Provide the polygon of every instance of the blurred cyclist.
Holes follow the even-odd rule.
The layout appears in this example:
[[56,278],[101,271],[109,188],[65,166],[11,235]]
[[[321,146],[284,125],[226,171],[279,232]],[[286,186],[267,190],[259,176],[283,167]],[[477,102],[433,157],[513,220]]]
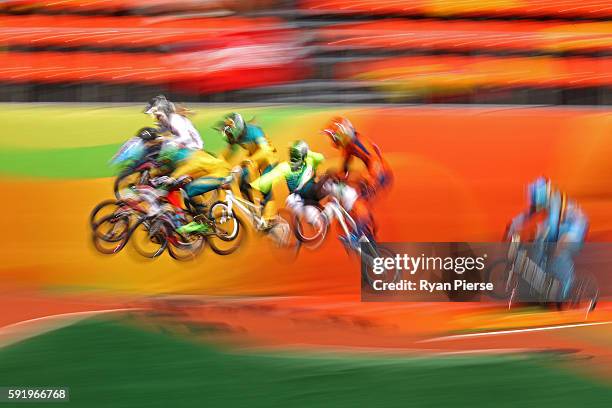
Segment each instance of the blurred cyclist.
[[111,163],[116,164],[120,164],[124,167],[130,169],[141,163],[155,159],[161,147],[161,139],[156,129],[148,127],[140,129],[136,135],[123,144],[119,151],[115,154],[111,160]]
[[175,104],[169,101],[162,95],[158,95],[150,100],[144,109],[144,113],[152,116],[158,124],[160,133],[168,132],[173,136],[173,140],[178,146],[192,150],[202,150],[204,145],[200,134],[186,115],[184,108],[182,113],[178,113]]
[[565,194],[553,188],[551,181],[543,177],[539,177],[528,186],[529,199],[529,206],[528,210],[520,214],[513,219],[508,230],[508,236],[517,233],[527,221],[537,214],[545,212],[547,218],[537,225],[535,244],[555,243],[555,252],[552,259],[551,272],[561,283],[561,295],[563,300],[568,297],[574,278],[574,265],[573,258],[582,247],[588,228],[588,219],[579,207],[573,200],[569,200]]
[[110,162],[115,165],[117,165],[120,170],[115,183],[116,194],[125,194],[124,190],[130,186],[133,186],[140,177],[143,170],[147,168],[150,178],[167,172],[167,170],[159,166],[157,160],[161,147],[163,143],[163,139],[154,128],[146,127],[139,130],[135,136],[127,141],[113,157]]
[[[160,161],[172,162],[175,166],[175,169],[170,176],[159,177],[155,181],[157,185],[162,184],[171,189],[178,185],[185,185],[185,191],[190,199],[196,197],[217,189],[222,185],[230,180],[231,167],[227,162],[222,159],[218,158],[203,150],[193,151],[170,144],[164,147],[160,155]],[[208,232],[208,225],[199,223],[195,221],[182,227],[180,232]],[[205,212],[205,206],[195,203],[200,213]]]
[[322,132],[329,136],[334,147],[341,150],[344,160],[342,169],[344,178],[348,177],[350,163],[354,157],[361,160],[366,167],[368,173],[363,178],[362,195],[367,198],[373,197],[375,193],[386,187],[390,186],[392,179],[392,172],[388,164],[384,159],[378,146],[357,132],[352,124],[348,119],[341,117],[334,117]]
[[[286,200],[286,205],[297,215],[303,214],[305,205],[314,205],[330,194],[335,195],[355,220],[358,230],[355,239],[359,239],[361,233],[373,238],[374,232],[373,221],[369,211],[363,200],[359,198],[355,190],[343,183],[337,183],[332,176],[326,175],[317,180],[315,172],[324,160],[324,155],[310,150],[308,144],[304,141],[300,140],[293,143],[289,149],[289,161],[281,163],[268,173],[251,183],[252,187],[264,193],[272,189],[275,182],[284,178],[290,193]],[[315,214],[305,213],[306,219],[312,224],[316,223]]]
[[[242,171],[239,182],[240,190],[244,197],[253,202],[253,199],[249,184],[251,170],[248,168],[253,166],[257,176],[267,174],[275,167],[278,162],[276,151],[268,139],[262,128],[254,124],[245,122],[243,116],[237,113],[229,113],[218,126],[228,143],[227,149],[221,155],[228,163],[237,152],[240,147],[247,152],[247,160],[242,163]],[[270,219],[274,210],[273,205],[268,205],[272,198],[272,192],[271,189],[265,192],[262,203],[264,210],[264,219]]]
[[296,141],[289,147],[289,161],[281,163],[252,182],[250,186],[265,195],[270,194],[275,183],[283,178],[287,185],[289,192],[286,202],[288,207],[296,214],[301,214],[305,204],[309,204],[317,203],[326,196],[324,189],[325,180],[316,181],[316,171],[318,167],[324,160],[324,156],[319,153],[311,151],[305,141]]

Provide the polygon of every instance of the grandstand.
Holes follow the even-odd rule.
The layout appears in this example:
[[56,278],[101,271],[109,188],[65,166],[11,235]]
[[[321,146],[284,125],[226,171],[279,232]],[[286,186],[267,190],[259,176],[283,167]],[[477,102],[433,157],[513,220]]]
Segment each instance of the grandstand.
[[394,0],[386,2],[363,0],[240,1],[156,0],[70,0],[51,2],[32,0],[11,0],[0,3],[0,40],[5,51],[0,66],[0,99],[6,101],[108,101],[125,102],[145,99],[153,93],[164,92],[182,100],[223,102],[446,103],[586,104],[605,105],[612,104],[612,21],[612,5],[603,1],[560,1],[538,0],[504,1]]

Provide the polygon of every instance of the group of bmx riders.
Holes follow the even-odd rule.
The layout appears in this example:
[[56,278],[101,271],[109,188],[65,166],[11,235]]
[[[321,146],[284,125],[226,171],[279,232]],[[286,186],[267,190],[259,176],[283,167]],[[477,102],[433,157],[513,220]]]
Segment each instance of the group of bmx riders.
[[[153,157],[160,163],[169,164],[170,172],[155,178],[155,184],[169,190],[181,184],[189,198],[197,202],[197,197],[218,189],[227,182],[233,172],[238,173],[239,189],[244,198],[253,202],[255,189],[260,194],[264,222],[273,223],[276,209],[272,192],[274,184],[284,180],[289,192],[284,206],[296,215],[308,217],[306,206],[323,202],[333,192],[346,195],[338,198],[357,224],[357,230],[350,238],[357,241],[364,235],[375,242],[377,231],[371,209],[374,198],[391,186],[393,174],[379,147],[357,131],[346,117],[334,117],[322,131],[336,149],[340,150],[343,160],[340,171],[317,174],[317,170],[325,158],[322,154],[311,150],[305,141],[299,139],[289,146],[289,161],[279,162],[277,151],[261,127],[247,121],[238,113],[229,113],[216,127],[227,141],[227,148],[218,157],[206,151],[201,136],[189,119],[189,111],[172,103],[162,95],[154,97],[146,106],[144,112],[155,120],[157,127],[142,129],[137,135],[146,150],[144,156]],[[544,215],[543,221],[538,222],[534,243],[545,243],[554,247],[547,270],[561,283],[561,301],[569,296],[575,277],[574,257],[581,250],[588,228],[588,219],[579,206],[554,187],[549,179],[540,177],[528,185],[529,208],[514,218],[507,228],[506,239],[519,234],[526,223],[536,215]],[[209,224],[194,221],[180,227],[185,233],[197,232],[208,233]],[[354,159],[361,161],[366,171],[354,176],[349,166]],[[238,166],[230,165],[240,149],[245,149],[246,157]],[[353,185],[349,188],[333,189],[338,184]]]

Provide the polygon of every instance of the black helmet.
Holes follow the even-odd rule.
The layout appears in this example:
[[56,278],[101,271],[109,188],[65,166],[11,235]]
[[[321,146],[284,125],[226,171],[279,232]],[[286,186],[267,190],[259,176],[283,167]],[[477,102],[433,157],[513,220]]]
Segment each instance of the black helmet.
[[166,99],[165,95],[158,95],[150,100],[143,110],[143,113],[152,115],[157,116],[165,116],[165,118],[169,118],[170,114],[176,111],[174,104]]
[[302,140],[298,140],[291,145],[289,149],[289,158],[290,158],[289,162],[292,170],[297,171],[303,164],[307,156],[309,151],[309,147],[307,143]]
[[154,140],[158,137],[158,133],[156,129],[154,128],[148,127],[144,127],[138,131],[137,136],[145,142]]

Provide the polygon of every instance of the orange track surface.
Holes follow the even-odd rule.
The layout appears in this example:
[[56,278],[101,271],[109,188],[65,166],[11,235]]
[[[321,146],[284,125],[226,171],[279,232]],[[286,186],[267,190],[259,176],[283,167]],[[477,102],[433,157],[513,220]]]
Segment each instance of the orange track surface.
[[[470,303],[459,304],[437,303],[390,303],[364,304],[349,296],[258,298],[231,299],[227,298],[173,297],[124,301],[100,297],[85,300],[81,297],[63,296],[43,296],[30,293],[5,295],[0,304],[7,312],[3,314],[0,326],[0,338],[5,326],[26,320],[66,313],[116,308],[134,307],[144,309],[132,313],[139,318],[129,321],[147,330],[171,332],[200,341],[213,341],[232,348],[285,350],[412,355],[490,354],[541,352],[568,353],[571,366],[594,375],[610,378],[612,355],[609,340],[612,335],[612,325],[585,326],[532,332],[528,331],[468,338],[444,338],[457,333],[492,332],[499,330],[515,330],[575,324],[583,324],[583,317],[574,312],[563,312],[528,310],[509,312],[502,307]],[[589,315],[587,323],[612,322],[612,306],[605,305]],[[27,322],[35,333],[38,322]],[[212,330],[198,331],[198,327],[216,328]]]

